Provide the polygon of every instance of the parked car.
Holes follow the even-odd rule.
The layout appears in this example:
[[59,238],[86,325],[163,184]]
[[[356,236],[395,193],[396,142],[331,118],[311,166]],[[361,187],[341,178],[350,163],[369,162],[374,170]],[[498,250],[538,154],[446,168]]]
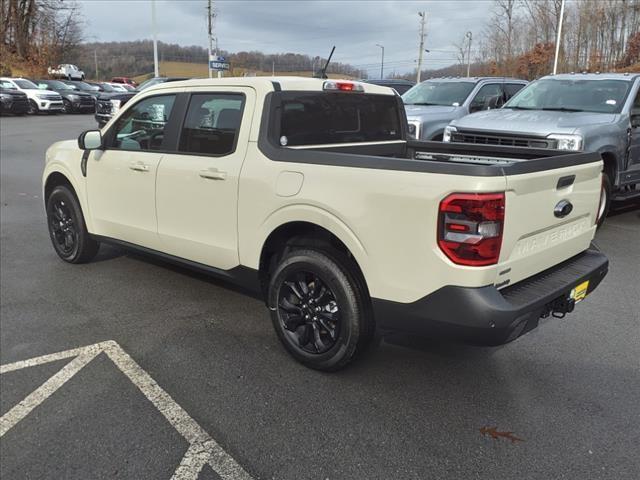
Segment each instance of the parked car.
[[75,90],[78,90],[91,95],[95,98],[97,98],[100,92],[100,88],[98,86],[92,85],[87,82],[82,81],[78,81],[60,80],[62,82],[71,87]]
[[362,81],[373,84],[393,88],[399,95],[403,95],[405,93],[414,86],[415,86],[415,82],[410,81],[402,79],[368,79]]
[[129,91],[125,86],[124,84],[121,84],[109,82],[103,82],[106,84],[110,86],[114,91],[119,92],[125,92]]
[[605,220],[611,199],[622,200],[640,197],[640,74],[562,74],[542,78],[530,84],[500,110],[478,113],[452,122],[445,135],[445,141],[469,143],[498,144],[578,151],[600,152],[604,162],[602,198],[598,220],[600,224]]
[[117,90],[107,83],[100,83],[98,85],[101,90],[96,100],[95,120],[97,121],[99,128],[102,128],[113,116],[123,106],[137,93],[136,91],[130,92],[123,89],[124,91]]
[[88,262],[97,254],[101,242],[126,246],[239,283],[263,295],[278,337],[292,356],[306,365],[321,370],[338,370],[362,352],[377,328],[448,336],[477,343],[498,344],[508,342],[537,327],[540,317],[563,316],[596,287],[608,271],[607,257],[592,247],[600,191],[602,162],[598,154],[414,141],[407,141],[402,101],[391,88],[349,81],[283,77],[200,79],[149,88],[133,98],[104,130],[85,131],[79,138],[54,144],[47,150],[42,189],[53,248],[68,263]]
[[57,93],[53,91],[40,89],[32,81],[22,78],[12,78],[2,77],[0,80],[3,84],[6,83],[26,94],[29,100],[29,107],[27,113],[32,114],[36,114],[41,112],[50,113],[57,113],[62,111],[63,106],[62,97]]
[[0,80],[0,113],[8,113],[18,115],[26,114],[29,108],[29,103],[27,95],[14,87],[11,83]]
[[62,64],[54,68],[48,68],[48,73],[51,77],[56,78],[63,78],[69,80],[84,80],[85,76],[84,72],[74,65],[70,64]]
[[415,86],[403,95],[406,113],[409,124],[409,133],[416,138],[424,140],[442,140],[445,127],[453,120],[478,111],[498,108],[526,85],[526,81],[512,78],[494,77],[448,77],[427,80]]
[[139,84],[132,79],[127,77],[115,77],[110,81],[113,83],[117,83],[131,85],[129,86],[135,87]]
[[185,77],[155,77],[141,83],[137,88],[138,91],[141,91],[145,89],[162,83],[180,81],[189,80]]
[[65,113],[71,113],[76,112],[83,113],[95,111],[95,99],[91,94],[75,89],[71,86],[57,80],[37,80],[33,82],[40,88],[57,92],[62,97],[63,105],[62,111]]

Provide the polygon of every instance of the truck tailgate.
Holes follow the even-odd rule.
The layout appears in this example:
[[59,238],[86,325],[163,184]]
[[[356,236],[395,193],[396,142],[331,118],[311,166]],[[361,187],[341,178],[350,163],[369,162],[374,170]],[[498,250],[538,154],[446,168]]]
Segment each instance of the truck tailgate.
[[602,162],[598,161],[561,168],[529,173],[521,175],[506,175],[507,184],[503,241],[495,285],[499,287],[513,284],[553,266],[587,249],[595,233],[597,212],[600,198]]

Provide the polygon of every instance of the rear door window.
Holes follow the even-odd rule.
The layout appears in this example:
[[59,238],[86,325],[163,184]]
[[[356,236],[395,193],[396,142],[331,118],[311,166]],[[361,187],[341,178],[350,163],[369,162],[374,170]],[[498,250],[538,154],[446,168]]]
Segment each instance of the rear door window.
[[189,104],[179,143],[179,152],[205,154],[220,156],[231,154],[235,149],[242,118],[244,103],[244,95],[239,93],[205,93],[205,94],[192,94]]
[[401,127],[397,97],[389,95],[371,95],[355,93],[321,92],[285,92],[282,96],[279,142],[281,146],[295,146],[388,141],[401,139]]

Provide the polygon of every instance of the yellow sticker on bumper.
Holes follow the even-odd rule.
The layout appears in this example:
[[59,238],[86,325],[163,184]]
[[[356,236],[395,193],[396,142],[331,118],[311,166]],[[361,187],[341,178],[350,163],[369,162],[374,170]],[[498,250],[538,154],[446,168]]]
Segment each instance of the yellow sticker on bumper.
[[576,303],[582,300],[586,297],[589,283],[588,279],[587,281],[584,282],[580,284],[573,289],[570,294],[570,298],[574,300]]

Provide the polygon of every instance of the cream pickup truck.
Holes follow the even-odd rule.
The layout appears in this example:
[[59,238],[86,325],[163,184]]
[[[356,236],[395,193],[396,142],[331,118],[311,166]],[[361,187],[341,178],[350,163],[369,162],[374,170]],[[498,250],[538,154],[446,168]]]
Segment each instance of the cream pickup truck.
[[141,92],[101,130],[85,131],[77,140],[57,142],[46,153],[43,187],[50,237],[57,255],[69,263],[88,262],[105,242],[141,251],[237,283],[264,297],[278,337],[293,357],[311,368],[337,371],[362,352],[376,331],[405,331],[491,345],[507,343],[536,327],[540,318],[566,315],[599,284],[609,269],[606,257],[591,245],[599,205],[603,164],[598,154],[408,140],[403,100],[390,88],[357,82],[289,77],[200,79],[158,85]]

